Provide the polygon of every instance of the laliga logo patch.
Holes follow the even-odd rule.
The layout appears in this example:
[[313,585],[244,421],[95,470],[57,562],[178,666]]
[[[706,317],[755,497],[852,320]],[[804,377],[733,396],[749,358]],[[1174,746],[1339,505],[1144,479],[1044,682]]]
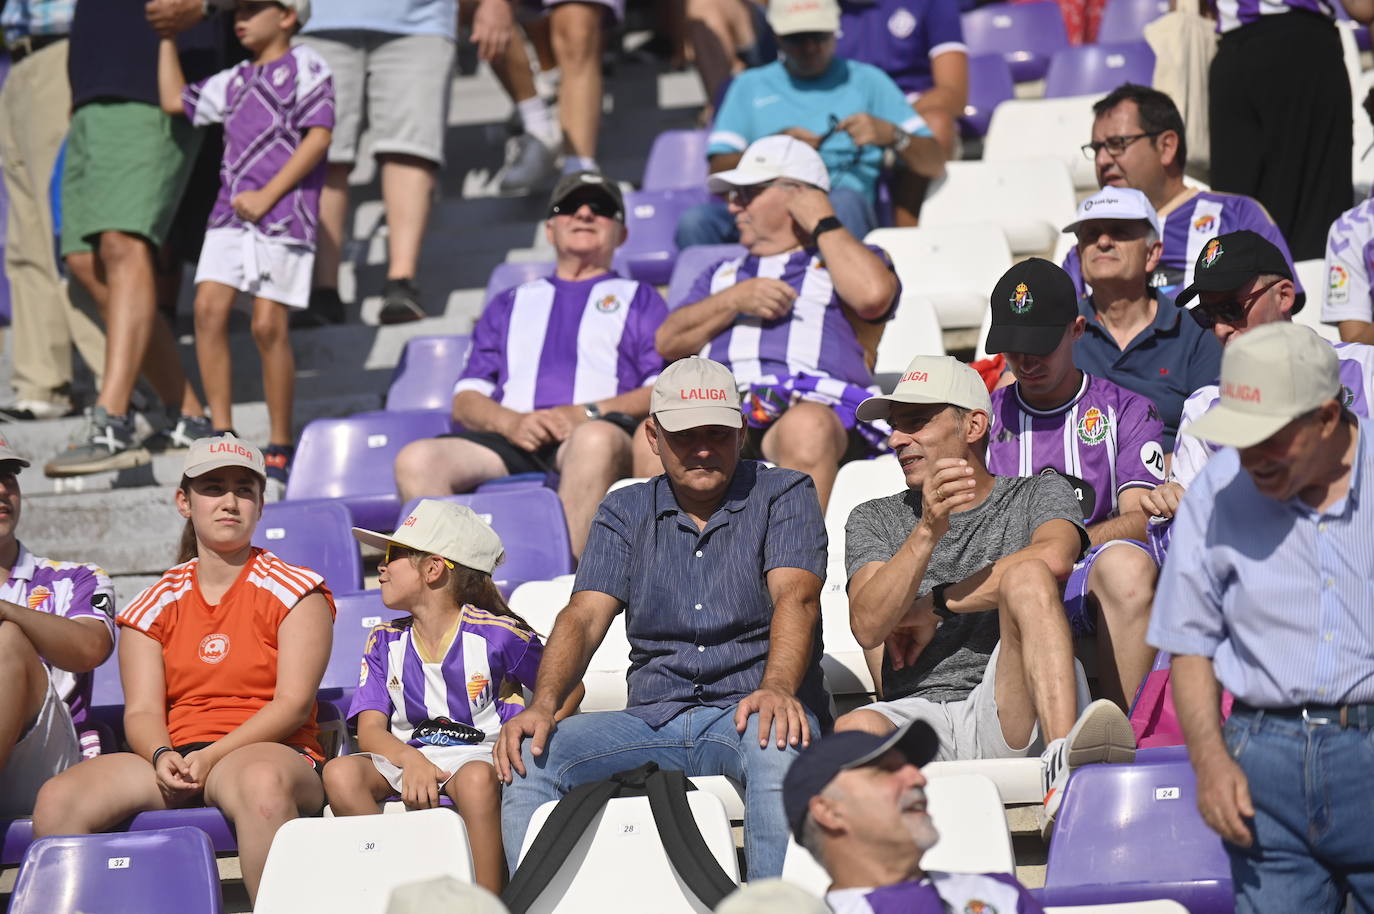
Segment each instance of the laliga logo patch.
[[201,660],[206,663],[217,664],[227,657],[230,649],[230,640],[228,636],[222,633],[213,633],[205,637],[200,643],[198,653]]
[[417,523],[418,517],[414,514],[409,515],[402,524],[403,527],[409,527],[413,526]]
[[1030,311],[1034,303],[1034,299],[1032,294],[1025,283],[1018,283],[1010,300],[1010,306],[1013,311],[1018,314],[1023,314]]
[[1339,265],[1334,265],[1329,268],[1328,281],[1328,301],[1332,304],[1347,304],[1349,296],[1349,275],[1346,269]]
[[619,298],[613,294],[609,294],[596,302],[595,307],[598,312],[605,314],[610,314],[619,310],[621,306],[621,302]]
[[1206,231],[1211,229],[1216,223],[1216,217],[1211,213],[1203,215],[1193,222],[1192,227],[1195,231]]
[[37,610],[51,595],[52,591],[41,585],[36,587],[28,594],[27,601],[28,607],[32,610]]
[[1215,239],[1210,240],[1204,249],[1204,254],[1202,265],[1205,268],[1209,268],[1214,265],[1224,252],[1224,250],[1219,240]]
[[1092,407],[1080,418],[1077,424],[1077,435],[1084,444],[1093,445],[1101,443],[1107,436],[1109,429],[1109,421],[1106,415],[1096,407]]
[[909,38],[915,29],[917,24],[915,16],[908,10],[903,8],[894,12],[888,21],[887,26],[891,35],[899,40]]

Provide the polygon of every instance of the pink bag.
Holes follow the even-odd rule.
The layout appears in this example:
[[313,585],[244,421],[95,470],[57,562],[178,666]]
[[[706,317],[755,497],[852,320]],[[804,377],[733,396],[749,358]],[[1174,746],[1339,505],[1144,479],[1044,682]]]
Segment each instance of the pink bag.
[[[1131,710],[1130,721],[1135,735],[1138,748],[1183,745],[1184,739],[1173,702],[1169,663],[1170,655],[1162,651],[1157,654],[1153,670],[1143,680]],[[1231,694],[1223,689],[1221,704],[1222,721],[1226,719],[1232,711],[1233,699]]]

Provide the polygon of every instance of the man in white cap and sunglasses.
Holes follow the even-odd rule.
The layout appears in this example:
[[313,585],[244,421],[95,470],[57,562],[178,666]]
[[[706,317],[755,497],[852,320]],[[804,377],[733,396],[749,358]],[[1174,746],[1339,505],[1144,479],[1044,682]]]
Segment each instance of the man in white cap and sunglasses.
[[[749,880],[781,875],[788,833],[778,792],[789,763],[830,721],[820,665],[819,596],[827,563],[825,526],[812,482],[803,473],[740,459],[745,428],[734,378],[722,364],[694,356],[669,365],[654,384],[647,434],[664,467],[664,475],[608,494],[597,512],[568,606],[561,611],[547,643],[530,707],[503,725],[494,755],[503,782],[503,837],[512,871],[534,810],[575,787],[651,761],[693,775],[726,774],[745,787],[745,853]],[[554,712],[577,685],[616,614],[623,612],[631,650],[626,710],[578,714],[554,725]]]
[[[1193,482],[1176,518],[1170,555],[1162,574],[1149,632],[1150,643],[1172,654],[1173,696],[1197,778],[1197,802],[1203,818],[1225,840],[1240,912],[1344,912],[1350,895],[1362,911],[1374,904],[1374,844],[1369,841],[1368,793],[1371,731],[1374,725],[1374,507],[1365,503],[1363,484],[1374,469],[1370,420],[1356,417],[1346,405],[1338,358],[1330,345],[1303,326],[1277,321],[1247,333],[1228,346],[1223,357],[1219,403],[1184,431],[1222,447]],[[1224,686],[1236,699],[1223,727],[1218,695]]]
[[87,742],[92,753],[100,751],[97,734],[77,736],[91,703],[93,670],[109,657],[115,644],[114,591],[109,576],[95,565],[51,560],[32,555],[16,537],[22,502],[18,475],[31,464],[0,435],[0,679],[6,683],[5,696],[0,702],[0,815],[15,817],[31,813],[38,790],[46,780],[80,761]]
[[846,561],[851,630],[865,649],[885,648],[881,679],[884,700],[842,716],[836,730],[862,730],[882,737],[910,720],[926,720],[939,735],[940,759],[1010,758],[1042,752],[1045,825],[1057,811],[1070,770],[1088,762],[1132,761],[1135,747],[1131,726],[1120,708],[1105,699],[1089,704],[1085,680],[1076,662],[1060,587],[1088,543],[1081,507],[1066,479],[1052,470],[1030,477],[992,476],[985,466],[991,402],[980,375],[953,357],[918,356],[910,364],[892,394],[869,399],[858,410],[862,418],[886,418],[893,430],[889,442],[900,461],[908,489],[855,507],[846,524]]

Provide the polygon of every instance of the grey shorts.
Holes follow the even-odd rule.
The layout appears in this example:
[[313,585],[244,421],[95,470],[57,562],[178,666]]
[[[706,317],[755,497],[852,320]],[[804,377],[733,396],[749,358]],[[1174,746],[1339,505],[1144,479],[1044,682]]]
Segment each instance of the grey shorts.
[[32,812],[38,791],[46,781],[82,760],[80,745],[68,708],[52,683],[50,674],[45,701],[32,726],[16,744],[0,777],[0,817],[14,817],[27,815]]
[[442,35],[401,35],[359,30],[342,30],[303,34],[298,41],[321,54],[333,73],[336,119],[327,161],[346,164],[356,162],[365,111],[373,142],[372,153],[414,155],[441,166],[455,55],[455,43]]

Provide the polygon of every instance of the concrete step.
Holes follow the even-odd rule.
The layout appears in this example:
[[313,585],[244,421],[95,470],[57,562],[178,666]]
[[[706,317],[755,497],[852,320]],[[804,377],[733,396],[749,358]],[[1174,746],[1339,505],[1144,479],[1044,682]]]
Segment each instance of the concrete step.
[[96,563],[113,575],[159,575],[172,565],[184,522],[174,505],[174,485],[139,487],[86,492],[76,496],[52,493],[27,496],[20,530],[24,543],[35,552],[55,559]]

